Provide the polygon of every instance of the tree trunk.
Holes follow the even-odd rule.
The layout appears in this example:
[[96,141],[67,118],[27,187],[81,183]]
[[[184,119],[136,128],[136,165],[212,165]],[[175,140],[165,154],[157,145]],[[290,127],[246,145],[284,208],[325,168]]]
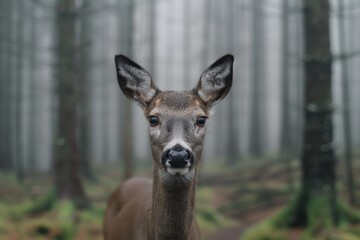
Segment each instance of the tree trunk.
[[54,157],[55,188],[58,198],[63,199],[71,199],[79,207],[84,207],[88,205],[88,201],[85,194],[79,175],[79,169],[78,146],[76,136],[76,100],[78,76],[76,72],[77,67],[76,62],[76,41],[75,30],[77,13],[76,11],[75,0],[59,0],[57,4],[58,9],[57,18],[58,50],[57,89],[58,96],[57,133],[55,142]]
[[345,39],[346,33],[346,25],[344,19],[344,11],[343,7],[345,3],[341,0],[339,0],[339,29],[340,33],[339,37],[340,53],[345,57],[341,59],[341,76],[343,85],[342,86],[343,113],[344,133],[344,150],[345,156],[346,176],[347,176],[346,180],[348,191],[350,204],[354,205],[356,202],[355,187],[353,174],[352,153],[352,143],[351,120],[350,111],[351,107],[349,87],[349,77],[348,73],[349,69],[349,65],[347,57],[345,55],[347,54],[346,47]]
[[335,159],[333,145],[332,113],[333,109],[333,105],[331,91],[331,60],[329,26],[329,4],[328,0],[304,0],[304,11],[305,43],[305,106],[304,110],[305,118],[305,124],[303,132],[303,147],[301,160],[302,178],[302,185],[300,195],[298,199],[296,211],[291,223],[293,225],[304,226],[315,225],[318,227],[325,227],[337,223],[336,199],[335,190]]
[[[234,105],[236,94],[236,89],[234,89],[232,93],[229,94],[228,99],[228,120],[227,118],[228,123],[228,127],[227,131],[228,135],[226,146],[227,147],[226,151],[228,163],[235,163],[239,158],[239,150],[240,146],[239,142],[238,133],[238,119],[236,115]],[[228,13],[226,17],[227,21],[227,40],[228,38],[227,45],[229,49],[230,47],[230,52],[235,52],[236,47],[234,42],[235,22],[234,13],[235,5],[233,0],[228,0],[226,8],[226,12]],[[237,85],[233,86],[234,87]]]
[[183,3],[183,56],[183,78],[184,84],[186,89],[190,89],[192,87],[191,70],[192,69],[190,60],[192,56],[191,51],[191,42],[190,44],[191,38],[191,28],[189,27],[191,23],[191,1],[189,0],[184,0]]
[[[130,101],[126,100],[122,105],[121,118],[123,122],[123,128],[121,134],[121,140],[122,148],[121,155],[124,166],[123,173],[123,179],[128,179],[133,175],[134,169],[134,150],[133,146],[134,142],[133,137],[133,117],[132,106]],[[120,33],[125,37],[120,36],[120,45],[124,45],[124,53],[131,58],[133,55],[133,36],[134,28],[133,18],[134,4],[132,0],[127,0],[127,13],[124,17],[120,18],[122,23],[123,29]],[[150,64],[151,68],[155,66]],[[154,57],[155,52],[152,53]],[[155,23],[155,21],[152,22]]]
[[283,7],[282,24],[282,47],[281,52],[282,57],[281,74],[281,86],[280,86],[282,90],[281,94],[282,100],[281,102],[282,112],[280,130],[280,144],[281,152],[280,150],[281,157],[285,164],[288,185],[291,192],[294,187],[292,175],[290,151],[291,147],[290,146],[290,124],[289,101],[289,82],[290,78],[289,73],[289,60],[288,56],[289,42],[289,19],[288,15],[289,7],[289,0],[282,0]]
[[29,84],[30,98],[29,102],[30,107],[29,116],[29,121],[28,126],[29,126],[27,143],[28,163],[27,168],[29,172],[33,172],[37,169],[36,148],[36,144],[33,143],[37,141],[38,124],[37,126],[37,105],[38,107],[36,90],[37,88],[37,75],[36,64],[37,32],[37,22],[35,14],[36,10],[34,3],[31,3],[31,15],[29,19],[30,23],[29,22],[30,28],[30,41],[31,51],[29,59],[30,63]]
[[157,1],[155,0],[149,0],[149,60],[148,64],[149,68],[148,67],[149,72],[154,79],[156,79],[156,29],[156,15],[157,17],[156,11],[156,7]]
[[[90,99],[89,94],[90,90],[89,85],[89,79],[90,77],[88,73],[87,68],[90,64],[90,38],[89,34],[90,28],[90,19],[88,14],[82,14],[80,20],[81,28],[81,32],[80,36],[81,40],[79,48],[81,52],[80,55],[81,62],[79,68],[80,85],[78,89],[78,100],[79,104],[78,123],[77,125],[79,130],[79,160],[81,164],[81,172],[84,177],[91,181],[95,180],[95,176],[93,171],[91,162],[89,154],[90,138]],[[90,0],[84,0],[83,3],[82,8],[86,8],[90,4]]]
[[261,106],[262,102],[261,101],[263,97],[261,90],[263,78],[264,64],[263,57],[264,51],[264,25],[262,9],[263,1],[261,0],[257,0],[253,2],[252,32],[252,53],[253,57],[252,62],[252,80],[251,78],[252,86],[251,103],[250,114],[251,116],[250,121],[249,152],[252,156],[259,157],[263,152],[262,139],[264,139],[265,133],[260,121],[262,119],[263,113]]
[[12,86],[14,81],[12,60],[13,58],[13,50],[12,46],[13,38],[13,24],[14,6],[13,1],[7,1],[7,7],[4,8],[7,9],[7,19],[6,26],[7,24],[6,33],[6,37],[7,46],[5,77],[6,81],[5,92],[5,97],[6,101],[5,104],[5,108],[7,113],[5,121],[5,125],[4,134],[6,139],[5,144],[3,148],[5,151],[5,156],[4,169],[10,170],[15,167],[15,163],[13,154],[12,149],[13,136],[12,129],[12,120],[13,122],[12,115],[13,117],[12,110]]
[[23,76],[24,71],[23,62],[23,43],[24,35],[23,37],[24,21],[24,4],[18,1],[17,10],[18,19],[17,23],[16,42],[17,47],[16,58],[16,67],[17,71],[15,85],[15,119],[16,137],[15,135],[16,142],[15,146],[16,150],[16,176],[19,183],[22,183],[24,180],[24,175],[23,140],[23,129],[22,122],[23,116],[22,112],[23,106],[23,87],[24,85],[23,80],[24,74]]
[[0,163],[0,170],[3,170],[7,168],[8,162],[6,144],[7,144],[6,133],[6,126],[8,117],[7,100],[7,93],[8,79],[6,79],[6,39],[7,31],[6,27],[8,24],[8,18],[6,18],[6,14],[5,9],[7,9],[4,1],[0,1],[0,20],[1,24],[0,31],[0,72],[0,147]]

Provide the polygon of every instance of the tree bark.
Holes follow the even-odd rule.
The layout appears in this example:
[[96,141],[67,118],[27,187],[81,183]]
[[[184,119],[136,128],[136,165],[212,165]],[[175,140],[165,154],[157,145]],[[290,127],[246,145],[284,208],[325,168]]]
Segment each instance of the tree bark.
[[24,36],[23,32],[24,26],[24,4],[18,1],[17,8],[18,21],[17,22],[16,41],[17,45],[16,60],[16,66],[17,72],[15,80],[15,113],[15,126],[16,132],[13,134],[16,134],[15,138],[16,158],[16,176],[19,183],[22,183],[24,180],[24,172],[23,137],[23,128],[22,124],[23,114],[22,110],[23,108],[23,85],[24,87],[23,79],[24,75],[23,58],[23,42]]
[[264,25],[262,9],[263,0],[257,0],[253,2],[253,8],[252,27],[253,31],[252,36],[252,77],[251,81],[252,83],[252,87],[250,115],[251,115],[250,120],[249,152],[252,156],[259,157],[263,152],[262,139],[264,139],[265,133],[260,121],[262,119],[263,113],[261,106],[261,101],[263,97],[261,90],[263,78],[264,64],[263,57],[264,51],[264,44],[263,40],[264,36]]
[[55,187],[58,198],[63,199],[70,199],[79,207],[86,207],[89,203],[86,197],[79,174],[79,169],[78,146],[76,136],[76,109],[77,105],[76,100],[78,77],[76,71],[77,67],[76,62],[76,39],[75,30],[77,14],[75,4],[75,0],[59,0],[57,3],[57,19],[58,49],[57,90],[58,96],[57,129],[54,153],[54,159]]
[[[79,77],[80,83],[78,89],[78,93],[77,102],[79,102],[78,124],[77,124],[79,131],[78,142],[79,140],[79,159],[81,167],[81,172],[84,177],[91,181],[95,181],[95,175],[93,171],[92,165],[89,154],[90,140],[90,131],[91,133],[90,124],[90,99],[89,94],[90,90],[89,85],[89,76],[87,68],[90,63],[90,45],[91,47],[89,32],[91,28],[89,15],[82,13],[80,21],[81,28],[80,41],[80,55],[79,70],[80,68]],[[83,3],[82,8],[86,8],[90,4],[90,0],[84,0]]]
[[282,22],[282,46],[281,53],[282,57],[281,74],[281,86],[280,86],[282,90],[281,95],[282,99],[281,103],[282,111],[280,130],[280,151],[281,157],[285,164],[288,185],[291,192],[294,187],[294,181],[292,177],[291,161],[290,152],[291,149],[290,144],[290,135],[291,131],[290,124],[289,101],[289,82],[290,78],[289,73],[289,66],[288,62],[289,60],[288,56],[289,42],[289,19],[288,15],[289,7],[289,0],[282,0],[283,7]]
[[[349,65],[347,57],[341,58],[341,67],[342,89],[343,111],[344,135],[344,150],[345,156],[346,176],[346,180],[348,191],[349,197],[349,201],[351,205],[355,205],[356,202],[355,187],[353,172],[352,155],[352,141],[351,122],[351,118],[350,113],[351,105],[349,89],[349,77],[348,73],[349,69]],[[345,41],[346,31],[346,25],[344,19],[344,11],[343,7],[345,3],[341,0],[339,0],[339,27],[340,33],[339,38],[340,50],[340,54],[345,56],[347,53],[346,49],[347,49]]]
[[315,224],[319,227],[337,223],[336,199],[335,188],[335,158],[333,146],[333,129],[332,116],[333,106],[331,90],[331,58],[330,45],[329,22],[329,4],[328,0],[303,0],[304,5],[305,49],[305,106],[304,110],[305,122],[303,133],[303,146],[301,159],[302,179],[302,186],[295,214],[291,222],[292,225],[298,225],[302,226]]
[[0,170],[6,169],[8,159],[6,156],[7,151],[5,147],[7,142],[6,136],[6,132],[7,114],[8,113],[7,106],[7,94],[6,96],[8,81],[6,78],[6,46],[5,44],[6,40],[5,35],[6,37],[6,25],[9,24],[5,21],[7,20],[5,11],[6,7],[5,1],[0,1],[0,20],[1,24],[0,31],[0,71],[0,146],[4,146],[0,148]]
[[6,1],[7,3],[4,8],[6,11],[7,21],[3,21],[5,22],[6,29],[4,29],[6,33],[6,37],[7,47],[5,71],[4,77],[5,81],[4,91],[4,106],[6,114],[5,118],[4,129],[4,133],[5,139],[3,147],[4,151],[4,156],[3,169],[9,170],[14,168],[15,165],[14,158],[12,151],[12,139],[13,139],[11,130],[12,126],[11,121],[12,123],[12,85],[14,80],[13,75],[13,67],[12,63],[13,55],[12,57],[13,52],[12,49],[11,44],[13,40],[12,36],[13,34],[12,25],[12,21],[14,12],[13,1]]
[[[227,147],[226,151],[228,163],[236,163],[237,160],[239,160],[239,149],[240,147],[238,135],[238,122],[235,121],[239,119],[236,115],[234,105],[236,94],[236,89],[231,93],[227,96],[228,100],[228,120],[227,118],[228,123],[228,127],[227,131],[228,135],[226,146]],[[233,0],[228,0],[226,9],[227,15],[227,37],[228,41],[227,42],[227,46],[231,49],[230,52],[235,52],[236,47],[235,46],[235,34],[234,36],[235,28],[235,22],[234,13],[235,5]],[[237,85],[233,86],[234,87]]]
[[37,169],[36,148],[36,144],[33,143],[37,141],[37,134],[38,130],[37,123],[37,94],[35,93],[37,86],[36,54],[37,42],[37,22],[35,14],[36,10],[34,3],[31,3],[31,15],[29,19],[30,23],[29,22],[30,28],[30,40],[31,52],[29,58],[30,63],[29,84],[30,98],[29,102],[30,107],[29,116],[29,121],[28,126],[29,126],[27,143],[28,163],[27,168],[30,173],[35,171]]
[[[126,102],[122,103],[121,118],[124,124],[122,124],[121,141],[122,146],[121,157],[124,165],[123,174],[123,178],[124,180],[132,177],[134,170],[134,150],[133,146],[134,142],[133,135],[133,113],[131,103],[130,101],[126,100]],[[124,46],[124,53],[131,58],[133,55],[133,39],[134,25],[133,20],[134,4],[132,0],[127,0],[127,13],[122,17],[120,17],[123,29],[119,33],[124,35],[120,37],[120,45]],[[150,64],[150,65],[153,70],[155,66]],[[154,57],[155,52],[151,53]],[[155,23],[154,18],[152,23]],[[155,11],[155,8],[151,9]]]

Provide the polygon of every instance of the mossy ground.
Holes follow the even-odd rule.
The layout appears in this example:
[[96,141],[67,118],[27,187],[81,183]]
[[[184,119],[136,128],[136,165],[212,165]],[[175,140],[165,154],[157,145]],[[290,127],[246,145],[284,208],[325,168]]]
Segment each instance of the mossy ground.
[[[18,185],[13,175],[8,173],[0,173],[0,194],[0,240],[48,240],[52,239],[59,240],[98,240],[103,239],[102,234],[102,223],[108,195],[114,190],[119,183],[121,178],[119,172],[116,172],[120,167],[113,167],[102,171],[100,176],[96,182],[85,182],[86,191],[91,201],[91,209],[79,210],[69,201],[58,201],[55,197],[49,176],[28,177],[25,185]],[[216,194],[210,187],[203,187],[199,186],[197,193],[197,198],[196,202],[197,206],[196,217],[201,228],[204,237],[219,229],[229,226],[234,223],[222,215],[213,204],[213,200]],[[143,172],[136,175],[146,175],[149,173]]]
[[[249,229],[240,239],[243,240],[287,240],[291,239],[298,240],[351,240],[360,239],[360,212],[354,208],[350,207],[342,201],[338,201],[336,208],[338,216],[338,224],[336,225],[332,222],[331,213],[327,199],[320,195],[313,197],[308,206],[307,210],[308,216],[307,225],[304,227],[298,227],[290,226],[289,224],[297,206],[297,198],[296,198],[280,211],[269,218]],[[295,231],[296,237],[294,234]]]
[[[196,209],[196,217],[201,229],[202,239],[210,240],[245,239],[276,239],[297,240],[301,239],[324,240],[351,240],[360,239],[360,224],[356,223],[360,215],[340,201],[339,212],[342,217],[337,228],[327,227],[315,227],[311,230],[300,228],[287,229],[284,220],[289,217],[294,201],[291,200],[295,193],[289,190],[287,179],[288,173],[284,163],[275,158],[271,160],[245,159],[234,164],[228,164],[225,158],[204,162],[197,190]],[[91,208],[87,210],[77,210],[68,202],[49,201],[52,197],[51,191],[52,185],[51,176],[44,174],[38,174],[27,177],[23,185],[17,184],[14,174],[0,172],[0,240],[46,240],[55,239],[98,240],[102,239],[102,221],[108,195],[114,190],[121,180],[121,166],[116,165],[103,168],[97,168],[97,182],[85,182],[86,191],[91,201]],[[346,189],[344,185],[345,173],[339,163],[337,188],[339,198],[346,202]],[[290,175],[295,179],[300,179],[299,160],[292,160]],[[137,168],[136,176],[151,176],[151,163],[147,168]],[[314,205],[315,209],[322,205],[321,201]],[[298,182],[294,182],[295,189],[299,187]],[[360,171],[360,166],[355,165],[356,171]],[[44,202],[48,204],[44,212]],[[260,221],[271,215],[268,220]],[[360,182],[360,174],[356,180]]]

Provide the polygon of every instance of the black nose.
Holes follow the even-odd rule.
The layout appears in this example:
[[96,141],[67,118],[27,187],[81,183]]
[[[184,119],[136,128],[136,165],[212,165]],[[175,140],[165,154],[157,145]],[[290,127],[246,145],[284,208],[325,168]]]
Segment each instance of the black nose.
[[184,160],[188,157],[188,154],[186,150],[182,148],[183,149],[171,149],[168,153],[168,158],[169,160],[173,160],[177,161]]
[[168,164],[173,168],[183,168],[190,163],[191,165],[193,162],[193,157],[191,152],[183,147],[179,145],[177,145],[172,148],[168,150],[163,153],[162,163],[165,165]]

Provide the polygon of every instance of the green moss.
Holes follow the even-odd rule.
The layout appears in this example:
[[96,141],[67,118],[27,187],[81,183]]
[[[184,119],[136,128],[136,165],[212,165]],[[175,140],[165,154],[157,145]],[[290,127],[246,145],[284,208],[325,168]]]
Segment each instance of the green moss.
[[50,210],[53,206],[55,202],[56,198],[55,191],[49,191],[47,195],[34,201],[26,201],[20,204],[18,204],[11,209],[13,219],[18,219],[24,217],[22,216],[33,214],[38,214],[45,211]]
[[240,239],[243,240],[286,240],[286,235],[284,230],[275,227],[272,221],[271,220],[267,220],[260,223],[254,227],[249,229]]
[[102,223],[105,210],[105,205],[101,204],[100,206],[99,204],[97,205],[92,206],[92,208],[87,210],[88,211],[81,211],[79,214],[79,220],[84,223],[93,223],[101,225]]
[[58,212],[58,217],[59,225],[61,230],[61,234],[59,239],[66,240],[72,240],[75,233],[75,228],[74,224],[75,220],[75,207],[74,205],[71,201],[65,200],[62,201],[60,201],[56,204],[55,208]]
[[234,223],[234,221],[226,218],[218,211],[213,203],[215,197],[213,189],[208,187],[200,187],[197,192],[196,207],[196,219],[198,223],[201,230],[206,233],[214,231],[221,228],[232,226]]
[[329,229],[333,227],[334,227],[333,216],[332,210],[331,201],[329,196],[320,194],[312,193],[312,195],[308,203],[307,208],[307,217],[308,215],[307,222],[308,220],[307,227],[307,232],[309,231],[311,235],[317,235],[315,234],[325,229]]
[[341,224],[348,223],[356,223],[356,224],[360,223],[360,211],[356,209],[353,208],[343,201],[338,201],[337,206],[339,212]]
[[[309,198],[306,209],[307,215],[306,226],[300,240],[351,240],[360,239],[360,227],[355,224],[360,224],[360,212],[347,205],[347,204],[341,201],[337,202],[335,211],[336,211],[341,224],[337,227],[332,220],[333,214],[331,207],[331,200],[329,195],[313,192]],[[299,207],[302,200],[298,194],[285,208],[271,217],[248,230],[241,239],[244,240],[270,240],[286,239],[286,234],[287,230],[294,221],[294,216]]]

